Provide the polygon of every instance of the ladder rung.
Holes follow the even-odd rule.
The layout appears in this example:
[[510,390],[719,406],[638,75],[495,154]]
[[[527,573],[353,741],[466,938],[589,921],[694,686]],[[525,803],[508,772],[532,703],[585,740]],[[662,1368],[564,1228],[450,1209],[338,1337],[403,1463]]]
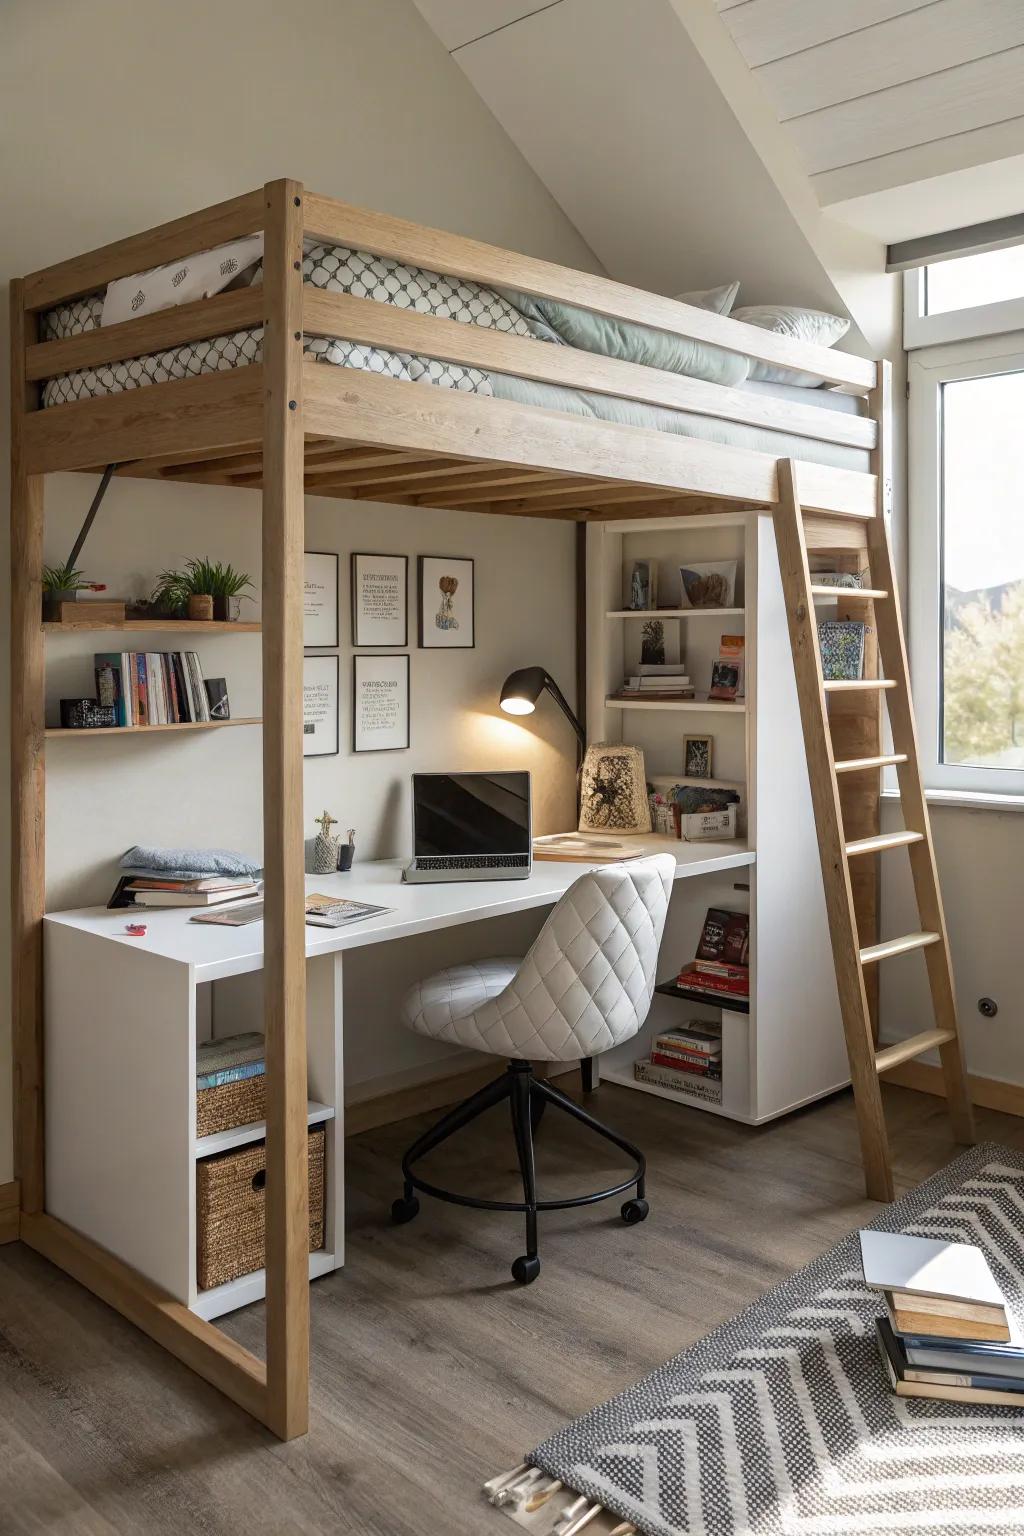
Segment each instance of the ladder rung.
[[940,934],[932,932],[920,932],[885,941],[860,950],[860,960],[862,965],[895,956],[940,942]]
[[884,1048],[876,1053],[875,1059],[876,1071],[882,1073],[906,1061],[921,1055],[933,1048],[953,1040],[957,1037],[952,1030],[935,1029],[918,1034]]
[[895,688],[897,684],[895,679],[875,678],[864,678],[860,679],[846,679],[824,680],[824,688],[826,692],[852,691]]
[[846,853],[848,857],[877,852],[904,846],[923,840],[923,834],[912,831],[900,831],[894,833],[877,835],[851,841],[846,844]]
[[885,755],[836,761],[834,765],[837,774],[895,766],[908,761],[907,754],[899,753]]
[[846,601],[850,599],[875,600],[883,600],[889,597],[888,590],[880,589],[819,586],[812,584],[810,588],[811,596],[816,599]]

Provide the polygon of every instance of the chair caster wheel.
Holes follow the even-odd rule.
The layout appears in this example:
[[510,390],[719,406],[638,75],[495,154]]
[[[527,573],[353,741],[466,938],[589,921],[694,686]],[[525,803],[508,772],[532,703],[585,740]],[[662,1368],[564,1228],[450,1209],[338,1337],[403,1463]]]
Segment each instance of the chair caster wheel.
[[512,1276],[517,1283],[524,1285],[532,1283],[540,1273],[540,1261],[538,1257],[520,1256],[514,1262],[511,1268]]
[[649,1206],[647,1200],[640,1198],[633,1198],[623,1204],[621,1208],[621,1217],[625,1223],[631,1225],[639,1223],[645,1220],[649,1213]]
[[401,1197],[393,1201],[391,1209],[392,1221],[396,1224],[405,1224],[413,1220],[419,1214],[420,1206],[419,1199],[413,1196],[409,1198]]

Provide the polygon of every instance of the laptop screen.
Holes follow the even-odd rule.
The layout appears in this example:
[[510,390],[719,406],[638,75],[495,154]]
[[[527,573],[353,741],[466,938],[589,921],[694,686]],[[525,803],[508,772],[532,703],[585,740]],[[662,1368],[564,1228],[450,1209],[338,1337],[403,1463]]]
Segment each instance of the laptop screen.
[[414,830],[415,857],[517,854],[530,852],[530,777],[528,772],[501,773],[413,774]]

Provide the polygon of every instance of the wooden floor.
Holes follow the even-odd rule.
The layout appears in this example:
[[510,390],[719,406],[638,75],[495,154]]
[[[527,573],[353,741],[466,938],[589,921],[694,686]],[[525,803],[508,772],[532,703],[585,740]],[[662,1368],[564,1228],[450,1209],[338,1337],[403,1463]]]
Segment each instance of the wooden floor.
[[[284,1447],[98,1302],[19,1244],[0,1248],[0,1533],[150,1536],[353,1533],[363,1536],[498,1536],[515,1528],[481,1501],[479,1486],[567,1419],[620,1389],[744,1306],[878,1210],[863,1199],[851,1098],[846,1094],[758,1131],[608,1085],[590,1103],[649,1153],[651,1218],[638,1228],[619,1223],[617,1205],[549,1216],[541,1226],[542,1276],[532,1288],[517,1289],[507,1275],[522,1238],[517,1219],[426,1203],[416,1224],[396,1230],[387,1221],[399,1154],[420,1121],[370,1132],[349,1142],[350,1202],[347,1268],[313,1286],[313,1426],[308,1437]],[[940,1100],[891,1088],[886,1098],[899,1189],[909,1188],[950,1159],[953,1150]],[[540,1132],[539,1167],[547,1190],[581,1191],[611,1169],[583,1132],[548,1114]],[[490,1168],[487,1190],[512,1189],[512,1150],[505,1120],[485,1119],[432,1167],[465,1183]],[[1024,1147],[1024,1120],[981,1111],[979,1136]],[[262,1308],[232,1317],[230,1331],[255,1348],[262,1342]]]

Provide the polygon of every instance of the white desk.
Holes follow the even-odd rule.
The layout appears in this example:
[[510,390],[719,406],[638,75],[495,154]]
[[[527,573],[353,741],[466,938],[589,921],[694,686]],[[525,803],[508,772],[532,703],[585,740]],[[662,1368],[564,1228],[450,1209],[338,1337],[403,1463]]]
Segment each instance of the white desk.
[[[205,1317],[214,1317],[263,1296],[263,1272],[200,1294],[195,1281],[195,1160],[214,1151],[263,1138],[262,1124],[229,1133],[214,1144],[196,1138],[194,1089],[199,987],[263,969],[263,924],[230,928],[191,923],[186,911],[89,908],[47,915],[44,926],[46,1022],[46,1132],[48,1211],[108,1249]],[[307,888],[386,906],[389,911],[340,931],[306,926],[310,1120],[327,1124],[327,1230],[324,1250],[310,1257],[311,1276],[341,1266],[344,1236],[343,957],[345,951],[553,904],[591,865],[539,861],[528,880],[410,885],[401,883],[402,860],[358,865],[349,875],[307,876]],[[642,840],[645,852],[673,852],[678,880],[753,865],[756,856],[742,841],[691,845],[653,836]],[[130,938],[124,929],[133,918],[147,923],[146,937]]]

